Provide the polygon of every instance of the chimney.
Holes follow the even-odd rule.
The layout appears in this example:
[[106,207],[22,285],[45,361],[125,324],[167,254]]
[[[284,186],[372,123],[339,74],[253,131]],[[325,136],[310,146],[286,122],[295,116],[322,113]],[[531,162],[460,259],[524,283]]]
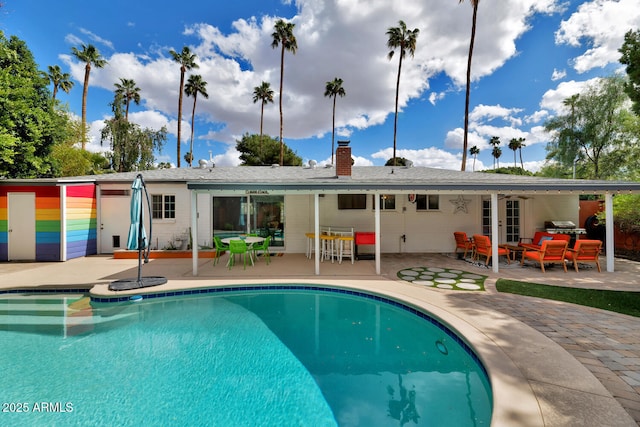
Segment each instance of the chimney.
[[338,141],[338,147],[336,151],[336,173],[338,178],[350,178],[352,174],[352,164],[351,149],[349,146],[350,141]]

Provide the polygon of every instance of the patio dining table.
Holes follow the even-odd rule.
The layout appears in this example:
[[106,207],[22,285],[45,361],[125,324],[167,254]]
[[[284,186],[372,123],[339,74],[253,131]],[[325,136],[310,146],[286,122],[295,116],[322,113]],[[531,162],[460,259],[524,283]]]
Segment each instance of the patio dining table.
[[[243,240],[247,245],[247,250],[249,254],[252,266],[254,265],[253,254],[251,247],[253,244],[260,243],[264,242],[265,238],[258,236],[236,236],[234,237],[229,237],[221,239],[222,242],[229,245],[231,240]],[[227,264],[228,267],[231,257]]]

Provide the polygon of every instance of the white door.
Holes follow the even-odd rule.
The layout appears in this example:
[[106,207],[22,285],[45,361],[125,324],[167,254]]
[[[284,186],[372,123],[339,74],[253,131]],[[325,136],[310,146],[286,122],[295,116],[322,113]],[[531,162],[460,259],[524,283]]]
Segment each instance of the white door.
[[35,193],[8,193],[8,258],[10,261],[15,260],[35,260],[36,256],[36,240]]
[[130,222],[130,195],[123,196],[106,196],[101,198],[101,217],[100,231],[101,235],[100,254],[110,254],[119,249],[126,249]]
[[[523,206],[522,200],[517,197],[510,197],[499,198],[498,205],[499,210],[498,219],[499,230],[498,231],[500,244],[506,243],[517,244],[521,236],[521,210]],[[483,199],[482,206],[482,233],[487,236],[491,236],[491,203],[489,199]]]

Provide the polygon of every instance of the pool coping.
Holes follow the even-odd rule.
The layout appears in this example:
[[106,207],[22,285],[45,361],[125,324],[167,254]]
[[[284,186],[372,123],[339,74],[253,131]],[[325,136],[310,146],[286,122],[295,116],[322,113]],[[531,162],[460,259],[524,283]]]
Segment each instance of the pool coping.
[[[364,281],[345,278],[335,279],[248,279],[225,279],[196,282],[185,280],[171,280],[166,284],[158,287],[119,292],[109,291],[106,284],[95,285],[89,293],[98,299],[118,295],[126,298],[135,295],[181,290],[250,285],[269,286],[291,284],[315,285],[354,290],[393,299],[425,311],[463,337],[473,349],[488,372],[493,392],[493,407],[492,426],[525,426],[566,425],[575,422],[581,425],[605,425],[616,419],[623,425],[631,418],[594,375],[565,350],[536,330],[513,318],[470,302],[450,299],[446,292],[433,288],[422,287],[398,280],[374,279]],[[572,408],[570,414],[560,414],[555,407],[558,399],[568,400],[560,406]]]

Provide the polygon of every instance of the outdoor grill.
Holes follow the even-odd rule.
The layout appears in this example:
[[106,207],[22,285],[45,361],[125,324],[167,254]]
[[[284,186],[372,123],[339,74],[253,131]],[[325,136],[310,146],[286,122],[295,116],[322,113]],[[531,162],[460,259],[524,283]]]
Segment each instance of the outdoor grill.
[[545,226],[546,232],[554,234],[566,234],[571,236],[570,247],[573,247],[575,241],[578,237],[578,235],[586,234],[586,229],[582,228],[578,228],[572,221],[562,221],[555,220],[551,221],[546,221]]

